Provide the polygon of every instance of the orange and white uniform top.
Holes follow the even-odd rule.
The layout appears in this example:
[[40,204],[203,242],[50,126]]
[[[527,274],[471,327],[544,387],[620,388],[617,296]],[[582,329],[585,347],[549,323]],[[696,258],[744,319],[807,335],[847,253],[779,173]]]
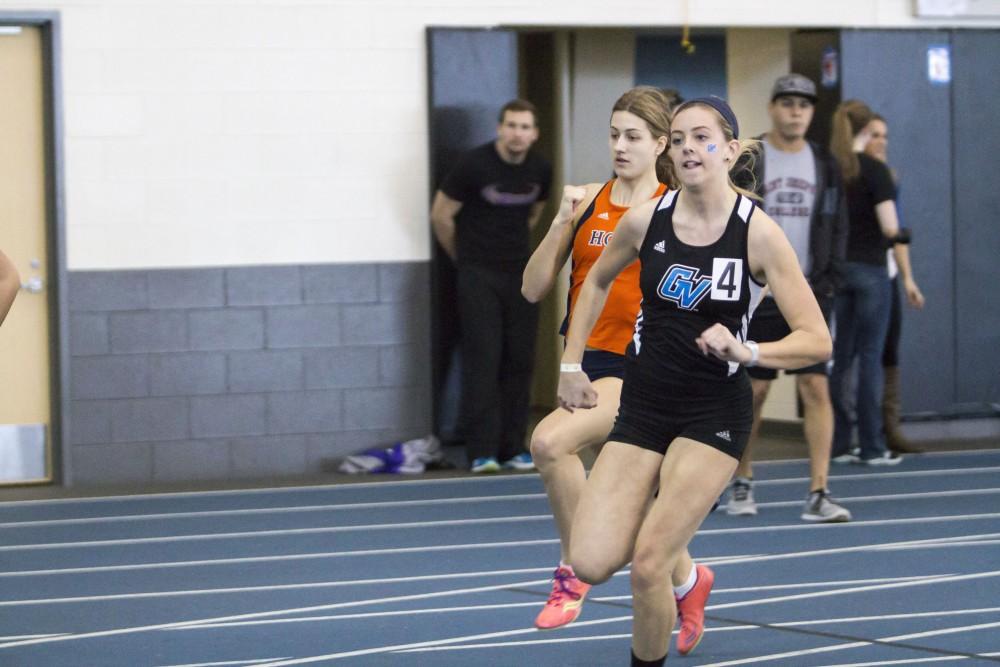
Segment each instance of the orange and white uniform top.
[[[604,185],[579,220],[574,233],[572,249],[572,266],[568,296],[567,316],[561,328],[563,335],[568,331],[569,321],[580,290],[589,271],[611,239],[620,219],[631,207],[616,205],[610,201],[614,179]],[[613,282],[607,300],[587,342],[587,348],[602,350],[624,355],[628,344],[632,339],[636,318],[640,310],[642,297],[639,285],[640,262],[636,260],[622,271]],[[661,182],[653,198],[660,198],[668,188]]]

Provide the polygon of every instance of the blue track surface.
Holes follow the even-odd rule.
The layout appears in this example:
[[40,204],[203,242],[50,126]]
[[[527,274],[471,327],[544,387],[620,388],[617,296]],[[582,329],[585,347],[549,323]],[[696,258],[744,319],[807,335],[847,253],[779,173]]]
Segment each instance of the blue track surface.
[[[531,623],[548,591],[548,578],[558,557],[558,542],[541,483],[536,474],[483,478],[407,481],[306,488],[0,503],[0,665],[26,667],[348,664],[353,665],[627,665],[631,618],[627,572],[591,592],[580,619],[570,627],[542,634]],[[808,479],[805,460],[757,464],[757,518],[710,515],[690,548],[696,560],[711,564],[717,574],[704,639],[692,656],[670,658],[670,665],[1000,665],[1000,451],[912,456],[892,470],[843,466],[832,469],[831,488],[856,517],[852,523],[816,526],[799,520]]]

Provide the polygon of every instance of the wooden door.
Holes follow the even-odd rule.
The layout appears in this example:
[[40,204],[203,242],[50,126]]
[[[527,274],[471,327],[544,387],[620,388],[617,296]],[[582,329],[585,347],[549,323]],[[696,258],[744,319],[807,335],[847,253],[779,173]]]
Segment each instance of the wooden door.
[[0,331],[0,485],[51,480],[50,429],[51,418],[50,335],[49,299],[46,293],[49,276],[46,215],[43,70],[41,30],[36,27],[0,27],[0,196],[0,247],[13,261],[21,275],[22,289]]

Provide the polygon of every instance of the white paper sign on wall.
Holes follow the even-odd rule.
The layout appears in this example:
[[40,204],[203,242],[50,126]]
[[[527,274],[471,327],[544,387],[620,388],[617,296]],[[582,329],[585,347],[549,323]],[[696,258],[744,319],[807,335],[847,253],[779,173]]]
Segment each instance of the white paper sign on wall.
[[950,47],[947,45],[933,45],[928,47],[927,52],[927,69],[929,82],[934,85],[946,85],[950,83],[951,79],[950,54]]

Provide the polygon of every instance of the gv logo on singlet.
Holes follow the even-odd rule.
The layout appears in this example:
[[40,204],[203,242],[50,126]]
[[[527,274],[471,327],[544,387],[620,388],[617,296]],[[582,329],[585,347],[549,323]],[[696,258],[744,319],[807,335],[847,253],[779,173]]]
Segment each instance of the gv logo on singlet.
[[700,276],[700,269],[675,264],[670,267],[660,282],[657,292],[660,297],[666,300],[674,302],[682,309],[693,310],[709,291],[712,285],[712,276]]

